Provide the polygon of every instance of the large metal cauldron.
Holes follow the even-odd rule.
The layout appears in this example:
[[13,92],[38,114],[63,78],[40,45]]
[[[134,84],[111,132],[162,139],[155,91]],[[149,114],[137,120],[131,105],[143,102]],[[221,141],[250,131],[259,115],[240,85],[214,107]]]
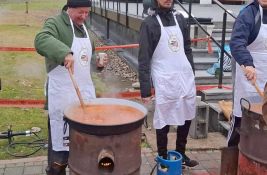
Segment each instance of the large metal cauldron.
[[[141,139],[141,128],[144,118],[147,114],[147,110],[140,104],[127,100],[108,98],[99,98],[92,101],[86,105],[86,109],[83,111],[79,105],[71,106],[65,110],[65,115],[69,123],[70,129],[70,149],[69,160],[70,174],[73,175],[119,175],[140,175],[141,157],[141,149],[140,145]],[[136,116],[131,114],[136,113],[140,113]],[[88,109],[95,110],[94,111],[87,111]],[[97,109],[92,109],[93,105]]]
[[[239,148],[242,157],[239,157],[239,162],[239,166],[243,164],[240,160],[243,160],[244,156],[253,163],[250,167],[250,171],[251,171],[251,167],[254,163],[256,169],[256,165],[258,168],[259,166],[257,165],[266,166],[266,172],[267,170],[267,126],[263,118],[262,113],[262,105],[263,101],[262,100],[259,96],[254,96],[256,97],[250,97],[242,99],[241,98],[242,118],[241,127],[239,131],[240,135],[240,139]],[[239,174],[243,174],[240,171],[243,171],[245,167],[239,167],[239,173]]]

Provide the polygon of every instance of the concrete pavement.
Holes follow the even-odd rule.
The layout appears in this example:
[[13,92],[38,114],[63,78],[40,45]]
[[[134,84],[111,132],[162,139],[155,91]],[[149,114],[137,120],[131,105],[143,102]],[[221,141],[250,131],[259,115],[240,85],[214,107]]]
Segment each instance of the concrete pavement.
[[[219,175],[220,169],[220,164],[221,154],[220,147],[223,147],[226,142],[224,136],[220,135],[220,133],[210,133],[206,139],[195,139],[189,138],[187,147],[188,151],[186,153],[190,158],[198,161],[199,165],[193,168],[187,168],[183,170],[183,175]],[[38,156],[40,157],[24,158],[20,159],[4,160],[0,160],[0,175],[45,175],[45,169],[47,165],[47,156]],[[146,137],[145,140],[148,146],[143,146],[141,150],[142,163],[141,166],[140,175],[152,175],[151,173],[154,166],[156,165],[155,158],[157,156],[156,145],[156,139],[154,129],[147,129],[143,127],[142,130]],[[175,133],[171,130],[168,136],[169,140],[168,149],[173,150],[175,145],[175,141],[176,137]],[[156,170],[155,168],[153,175],[156,175]],[[213,144],[216,142],[218,144]]]
[[[0,175],[45,175],[45,168],[47,165],[47,156],[39,156],[41,157],[28,158],[8,160],[0,160]],[[186,153],[189,157],[199,161],[199,165],[193,168],[188,168],[183,170],[183,175],[219,175],[220,159],[220,150],[210,150],[208,151],[190,151]],[[152,168],[156,165],[154,160],[157,154],[150,148],[142,148],[142,162],[141,166],[140,175],[150,175]],[[156,170],[155,168],[153,175],[156,175]]]

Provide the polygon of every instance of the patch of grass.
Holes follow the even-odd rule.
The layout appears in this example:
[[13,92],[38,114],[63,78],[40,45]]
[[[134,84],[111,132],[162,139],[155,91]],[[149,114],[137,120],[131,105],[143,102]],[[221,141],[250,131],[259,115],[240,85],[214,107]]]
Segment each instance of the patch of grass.
[[24,47],[34,47],[34,41],[35,35],[40,29],[40,27],[33,26],[29,26],[14,24],[4,24],[0,25],[0,39],[1,37],[0,44],[1,46],[5,46]]
[[151,147],[147,142],[143,142],[142,140],[141,144],[141,148],[151,148]]
[[[66,3],[66,0],[28,0],[28,7],[29,11],[34,10],[44,10],[59,9],[63,7]],[[26,9],[26,0],[22,1],[9,1],[1,5],[5,8],[10,9],[8,10],[25,11]]]
[[44,84],[46,76],[45,68],[44,63],[44,59],[41,59],[36,53],[26,52],[21,53],[13,52],[0,52],[0,63],[1,67],[0,71],[0,75],[2,82],[2,91],[0,91],[0,98],[4,98],[27,99],[44,99]]
[[[58,13],[66,2],[66,0],[29,0],[29,14],[25,13],[25,0],[0,0],[0,46],[12,47],[33,47],[35,35],[41,29],[45,19]],[[34,52],[0,52],[0,76],[2,83],[2,89],[0,92],[0,99],[44,99],[44,85],[46,77],[44,58]],[[46,115],[42,109],[31,109],[9,108],[0,108],[0,132],[7,130],[9,125],[12,125],[12,131],[22,131],[27,130],[34,126],[42,128],[42,132],[38,134],[42,138],[47,138],[47,119]],[[99,94],[105,92],[108,87],[102,82],[100,77],[93,72],[92,76],[96,89],[96,93]],[[8,140],[0,140],[0,160],[5,159],[12,159],[15,158],[5,153],[5,148],[8,144]],[[31,141],[37,138],[33,137],[17,136],[14,141],[18,142]],[[32,156],[47,155],[46,150],[42,150]]]
[[[37,127],[41,128],[41,132],[38,133],[38,136],[43,139],[47,139],[47,116],[44,111],[45,110],[40,109],[36,109],[32,108],[28,109],[27,108],[23,109],[19,108],[0,108],[0,120],[1,118],[0,127],[1,128],[0,132],[7,131],[8,127],[8,126],[12,125],[12,129],[14,133],[15,132],[30,130],[33,127]],[[0,139],[0,160],[5,159],[13,159],[14,157],[7,154],[5,149],[8,144],[8,140],[6,139]],[[32,136],[15,136],[13,141],[16,142],[30,142],[37,139],[36,137]],[[35,154],[33,155],[35,156],[42,155],[46,155],[47,154],[47,150],[41,150]],[[19,151],[19,152],[23,151],[22,149],[17,151]]]

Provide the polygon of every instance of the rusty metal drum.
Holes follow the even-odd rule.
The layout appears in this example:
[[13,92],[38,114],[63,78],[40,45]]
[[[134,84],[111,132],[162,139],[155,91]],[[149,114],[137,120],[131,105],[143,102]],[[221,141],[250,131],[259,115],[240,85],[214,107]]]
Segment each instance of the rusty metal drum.
[[110,98],[97,98],[86,104],[85,109],[82,109],[80,105],[73,105],[68,107],[65,111],[65,115],[70,127],[70,139],[69,166],[71,175],[106,175],[104,174],[113,175],[140,175],[141,157],[141,149],[140,145],[141,141],[141,127],[147,112],[146,108],[138,103],[127,100]]
[[256,169],[261,164],[264,168],[267,163],[267,150],[266,152],[267,144],[267,126],[263,118],[262,112],[262,108],[263,100],[258,95],[253,97],[249,97],[241,99],[242,117],[241,128],[239,129],[240,137],[239,149],[240,153],[239,161],[238,174],[243,174],[244,166],[243,168],[244,161],[241,160],[249,160],[253,162],[250,167],[254,164]]
[[248,157],[241,152],[239,153],[238,166],[238,175],[267,175],[267,165],[256,161]]

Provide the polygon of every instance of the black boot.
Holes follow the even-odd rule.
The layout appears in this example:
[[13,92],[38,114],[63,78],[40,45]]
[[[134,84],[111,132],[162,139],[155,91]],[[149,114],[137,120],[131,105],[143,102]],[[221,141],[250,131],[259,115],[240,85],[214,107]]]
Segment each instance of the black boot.
[[67,165],[62,165],[56,164],[54,163],[51,167],[47,166],[46,170],[46,174],[49,175],[66,175],[66,169]]

